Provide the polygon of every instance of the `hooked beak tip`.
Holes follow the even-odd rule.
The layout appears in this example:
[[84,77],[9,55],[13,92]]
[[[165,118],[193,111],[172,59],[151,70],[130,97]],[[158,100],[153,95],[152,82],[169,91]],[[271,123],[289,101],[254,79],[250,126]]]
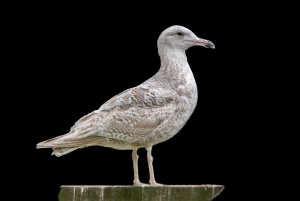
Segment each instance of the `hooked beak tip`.
[[212,41],[206,41],[208,42],[204,44],[204,47],[211,49],[215,49],[215,47],[214,43],[210,42]]
[[214,43],[208,40],[200,39],[196,41],[196,45],[202,46],[206,48],[213,49],[215,49],[215,47]]

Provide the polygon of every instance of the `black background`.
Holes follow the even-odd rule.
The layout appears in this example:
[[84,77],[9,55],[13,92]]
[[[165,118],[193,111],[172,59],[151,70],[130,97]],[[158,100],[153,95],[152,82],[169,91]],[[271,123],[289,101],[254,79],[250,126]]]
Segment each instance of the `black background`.
[[[281,159],[288,162],[288,157],[284,156],[281,147],[290,143],[290,137],[283,138],[279,133],[291,134],[287,131],[282,132],[286,127],[283,114],[290,108],[286,102],[292,102],[294,94],[288,89],[296,83],[293,72],[297,65],[291,58],[297,55],[299,27],[281,22],[271,17],[255,19],[253,12],[244,14],[244,10],[214,10],[214,5],[190,6],[188,11],[182,12],[187,9],[184,5],[174,8],[168,7],[167,11],[158,6],[147,11],[147,5],[117,11],[115,6],[71,5],[39,5],[36,9],[27,4],[25,9],[13,18],[14,22],[10,24],[8,53],[13,52],[14,56],[10,60],[8,67],[12,79],[4,85],[9,90],[10,116],[10,132],[6,135],[11,139],[5,155],[10,184],[21,186],[23,190],[9,194],[14,198],[21,197],[25,200],[56,200],[60,185],[130,185],[133,179],[131,152],[99,147],[92,147],[76,151],[60,158],[51,156],[51,150],[35,150],[36,143],[68,132],[70,128],[80,117],[100,107],[103,103],[114,95],[130,87],[136,86],[156,73],[160,65],[156,43],[159,34],[167,27],[177,24],[187,27],[199,37],[213,41],[216,46],[215,50],[192,46],[186,53],[199,88],[199,98],[197,108],[186,126],[172,139],[153,147],[154,167],[157,181],[164,184],[223,184],[226,189],[215,201],[242,199],[249,184],[262,185],[262,183],[276,186],[281,180],[278,171],[274,176],[273,172]],[[145,150],[140,149],[140,178],[142,182],[148,182],[148,173]]]

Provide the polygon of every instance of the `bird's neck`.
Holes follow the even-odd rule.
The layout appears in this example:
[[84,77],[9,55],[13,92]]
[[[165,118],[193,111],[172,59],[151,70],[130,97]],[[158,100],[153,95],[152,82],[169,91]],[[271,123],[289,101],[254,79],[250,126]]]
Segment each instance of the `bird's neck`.
[[173,75],[179,74],[187,70],[190,70],[187,60],[187,58],[184,50],[180,49],[176,49],[168,47],[164,47],[159,49],[159,54],[161,62],[161,66],[159,71],[162,73],[166,73],[172,76]]

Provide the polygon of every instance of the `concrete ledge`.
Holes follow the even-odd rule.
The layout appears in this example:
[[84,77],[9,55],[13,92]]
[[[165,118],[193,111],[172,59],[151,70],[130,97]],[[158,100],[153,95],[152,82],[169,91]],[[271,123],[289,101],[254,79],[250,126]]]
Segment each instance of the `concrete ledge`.
[[144,186],[61,186],[61,189],[59,193],[59,201],[208,201],[213,200],[216,196],[220,194],[225,187],[221,185],[174,185],[152,186],[146,185]]

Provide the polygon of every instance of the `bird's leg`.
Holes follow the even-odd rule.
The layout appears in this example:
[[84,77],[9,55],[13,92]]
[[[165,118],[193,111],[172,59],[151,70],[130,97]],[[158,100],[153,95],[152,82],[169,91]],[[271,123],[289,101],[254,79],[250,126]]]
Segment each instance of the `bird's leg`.
[[162,185],[158,183],[155,180],[153,165],[153,158],[151,153],[152,151],[152,146],[150,146],[146,148],[147,152],[147,157],[149,172],[150,179],[149,181],[150,185]]
[[137,149],[133,149],[132,154],[133,165],[134,173],[134,182],[133,180],[134,185],[143,185],[143,183],[141,183],[139,179],[138,164],[138,159],[139,157],[137,153]]

